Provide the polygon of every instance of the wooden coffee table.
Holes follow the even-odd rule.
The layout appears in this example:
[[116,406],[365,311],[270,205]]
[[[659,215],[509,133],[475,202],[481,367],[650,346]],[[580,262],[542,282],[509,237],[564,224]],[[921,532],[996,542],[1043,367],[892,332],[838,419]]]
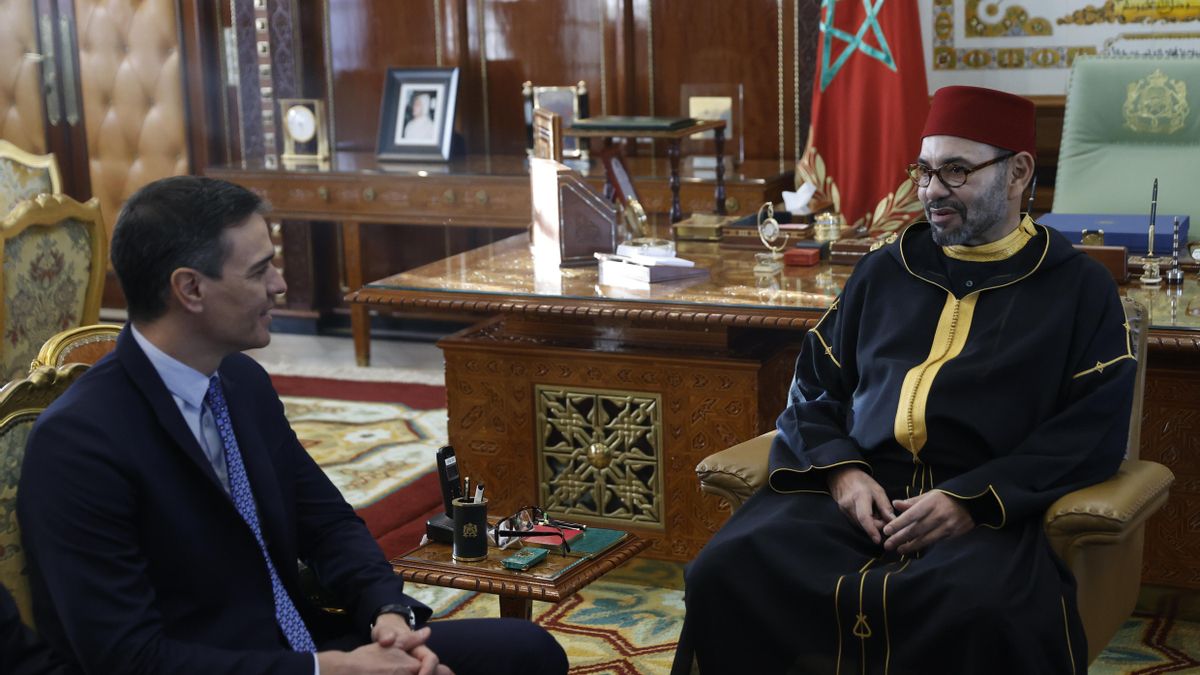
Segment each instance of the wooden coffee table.
[[588,584],[626,562],[647,547],[649,542],[628,532],[623,539],[606,550],[585,559],[570,553],[565,557],[554,549],[541,563],[526,571],[515,571],[504,568],[499,562],[516,550],[489,548],[487,559],[479,562],[459,562],[452,559],[450,545],[432,542],[424,544],[390,561],[395,571],[407,581],[499,595],[501,617],[532,619],[532,600],[557,603],[571,596]]

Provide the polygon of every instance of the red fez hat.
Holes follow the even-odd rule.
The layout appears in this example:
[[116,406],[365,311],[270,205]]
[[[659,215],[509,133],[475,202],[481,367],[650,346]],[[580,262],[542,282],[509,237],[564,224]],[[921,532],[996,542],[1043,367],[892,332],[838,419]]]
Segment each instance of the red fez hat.
[[933,97],[922,136],[949,135],[983,143],[1016,152],[1026,151],[1036,158],[1035,137],[1035,105],[1026,98],[1005,92],[973,86],[947,86],[937,90]]

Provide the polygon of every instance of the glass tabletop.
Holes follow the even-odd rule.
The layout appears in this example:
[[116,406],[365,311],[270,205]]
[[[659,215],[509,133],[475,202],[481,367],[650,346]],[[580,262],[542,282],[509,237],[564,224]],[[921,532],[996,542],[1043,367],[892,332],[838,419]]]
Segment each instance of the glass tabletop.
[[[643,282],[601,283],[596,265],[560,268],[554,261],[543,265],[531,254],[528,234],[523,234],[367,284],[366,289],[432,293],[465,294],[531,299],[597,300],[638,303],[676,304],[694,309],[706,306],[728,308],[790,309],[823,312],[839,294],[854,267],[826,264],[810,267],[786,267],[773,274],[755,273],[755,251],[724,248],[713,242],[678,242],[678,255],[709,271],[707,276],[652,284]],[[1200,331],[1200,277],[1190,271],[1181,286],[1144,286],[1135,279],[1118,287],[1121,294],[1147,306],[1153,330]]]
[[787,267],[773,274],[755,274],[755,251],[726,249],[709,242],[679,242],[677,255],[709,271],[707,276],[649,284],[634,281],[600,284],[597,265],[561,268],[554,262],[542,265],[530,252],[528,235],[522,234],[434,263],[367,284],[366,289],[483,294],[521,298],[597,299],[635,302],[644,301],[693,306],[753,307],[824,311],[835,299],[852,270],[850,266]]

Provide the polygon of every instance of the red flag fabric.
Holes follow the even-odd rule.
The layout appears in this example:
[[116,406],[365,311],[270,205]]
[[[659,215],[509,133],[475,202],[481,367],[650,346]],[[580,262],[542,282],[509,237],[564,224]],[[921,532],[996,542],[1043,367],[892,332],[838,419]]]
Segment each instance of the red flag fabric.
[[817,187],[814,202],[821,205],[830,204],[852,227],[864,226],[872,233],[894,232],[923,215],[914,186],[904,170],[919,154],[922,129],[929,107],[917,3],[910,0],[823,0],[821,10],[821,35],[814,84],[810,132],[806,150],[797,167],[797,184],[810,183]]

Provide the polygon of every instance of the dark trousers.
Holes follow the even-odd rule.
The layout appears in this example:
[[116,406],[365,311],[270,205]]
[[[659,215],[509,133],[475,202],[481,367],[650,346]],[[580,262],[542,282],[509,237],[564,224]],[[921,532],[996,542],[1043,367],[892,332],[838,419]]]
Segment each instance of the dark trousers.
[[[506,618],[437,620],[426,624],[432,630],[426,645],[457,675],[565,675],[568,670],[568,661],[564,650],[546,630],[530,621]],[[339,638],[321,641],[318,649],[333,649],[349,651],[366,643],[359,633],[345,633]]]
[[494,619],[466,619],[429,622],[431,634],[427,644],[456,675],[565,675],[568,670],[568,660],[564,650],[549,633],[532,622],[519,619],[498,618]]

